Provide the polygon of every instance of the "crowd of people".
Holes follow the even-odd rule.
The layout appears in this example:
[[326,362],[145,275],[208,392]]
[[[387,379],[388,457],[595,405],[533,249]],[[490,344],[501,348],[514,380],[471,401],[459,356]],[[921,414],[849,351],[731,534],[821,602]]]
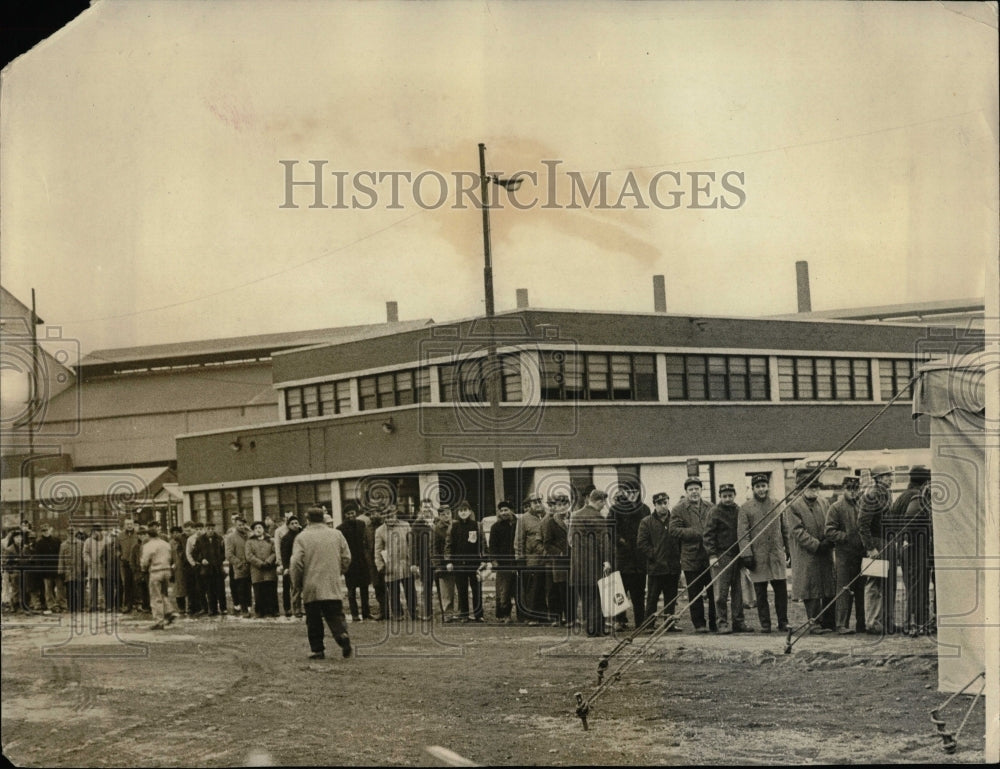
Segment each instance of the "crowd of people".
[[[652,510],[642,500],[639,484],[622,485],[608,508],[608,494],[592,487],[575,510],[567,494],[529,495],[518,513],[510,502],[500,502],[488,535],[467,501],[452,508],[424,499],[412,523],[401,518],[394,504],[362,507],[348,502],[339,527],[323,507],[312,507],[305,522],[289,510],[282,521],[248,521],[238,515],[224,534],[219,524],[191,520],[162,534],[155,521],[143,526],[127,518],[120,529],[93,524],[86,530],[71,526],[63,540],[45,523],[36,537],[26,521],[3,537],[4,610],[45,613],[110,611],[152,617],[152,629],[162,629],[182,615],[192,619],[224,616],[306,619],[313,653],[322,656],[323,621],[346,650],[344,598],[352,621],[486,622],[483,581],[495,579],[494,619],[501,623],[576,627],[593,637],[630,629],[628,610],[608,619],[603,611],[597,581],[617,570],[631,606],[631,628],[656,629],[655,614],[670,632],[682,632],[685,624],[676,608],[682,578],[687,592],[686,616],[696,634],[787,631],[789,597],[802,601],[814,634],[905,633],[914,636],[935,631],[929,591],[933,573],[928,469],[913,468],[908,489],[892,500],[890,467],[873,467],[871,484],[862,491],[858,477],[849,477],[834,503],[820,496],[810,473],[802,474],[790,505],[773,499],[767,474],[751,477],[752,497],[738,505],[733,484],[721,484],[716,505],[704,500],[702,480],[690,476],[683,484],[684,495],[673,507],[666,491],[652,494]],[[905,583],[905,617],[895,616],[897,566]],[[885,577],[861,571],[865,557],[887,562]],[[756,607],[756,628],[744,610]]]

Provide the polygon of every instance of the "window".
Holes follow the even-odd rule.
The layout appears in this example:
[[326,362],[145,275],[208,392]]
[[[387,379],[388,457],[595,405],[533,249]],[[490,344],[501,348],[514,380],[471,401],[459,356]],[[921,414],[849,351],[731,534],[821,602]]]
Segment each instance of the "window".
[[778,357],[779,396],[781,400],[810,400],[833,401],[872,400],[869,363],[867,359],[793,357]]
[[[429,372],[425,369],[409,369],[360,378],[358,379],[360,411],[378,408],[388,408],[426,402],[430,401]],[[349,401],[349,391],[337,395],[338,399],[345,398]]]
[[654,401],[658,399],[654,356],[649,354],[631,354],[583,353],[558,351],[543,351],[541,356],[542,400],[613,400]]
[[261,487],[262,513],[265,519],[272,518],[279,521],[283,520],[284,511],[293,510],[305,526],[307,509],[316,504],[325,506],[328,511],[332,511],[331,502],[331,490],[329,481],[314,481]]
[[666,355],[668,399],[682,401],[686,400],[695,401],[711,400],[720,401],[768,400],[770,396],[767,358],[762,356],[678,355]]
[[193,518],[208,524],[219,523],[223,534],[229,529],[233,517],[237,514],[241,514],[248,522],[252,522],[253,512],[253,489],[249,487],[244,488],[191,492],[191,505]]
[[349,380],[338,381],[285,389],[286,409],[286,419],[290,420],[346,413],[350,412],[350,391]]
[[915,363],[911,360],[879,360],[880,388],[882,401],[889,401],[903,390],[907,391],[903,397],[912,397],[912,391],[909,383],[915,373]]
[[[452,402],[456,401],[485,403],[489,402],[488,374],[489,370],[489,359],[485,357],[463,359],[457,363],[440,366],[440,398],[442,402]],[[520,360],[519,355],[505,355],[497,357],[500,374],[501,398],[502,402],[519,402],[522,398],[522,390]]]

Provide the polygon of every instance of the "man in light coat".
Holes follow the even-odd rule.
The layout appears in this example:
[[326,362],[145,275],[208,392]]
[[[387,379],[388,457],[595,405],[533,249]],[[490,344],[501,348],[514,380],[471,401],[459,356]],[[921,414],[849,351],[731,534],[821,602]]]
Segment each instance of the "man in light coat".
[[402,608],[400,598],[400,589],[406,594],[407,609],[411,619],[416,619],[417,615],[415,582],[411,567],[410,525],[406,522],[399,520],[397,508],[393,503],[385,509],[384,522],[376,531],[374,544],[376,568],[385,581],[385,596],[382,603],[386,619],[402,619]]
[[168,587],[173,571],[173,551],[169,543],[159,537],[159,523],[154,519],[146,527],[147,540],[141,544],[139,564],[139,568],[147,574],[150,605],[154,622],[150,629],[160,630],[174,621],[177,610],[173,600],[169,595]]
[[832,609],[835,592],[835,578],[832,552],[835,541],[825,535],[827,513],[829,508],[828,502],[818,496],[819,484],[814,471],[802,471],[797,480],[802,494],[786,510],[792,562],[792,597],[803,601],[807,616],[813,623],[811,634],[831,633],[836,628]]
[[514,547],[516,559],[521,566],[521,588],[523,592],[523,603],[530,626],[550,621],[546,597],[551,580],[551,574],[547,571],[545,553],[541,535],[541,524],[546,514],[541,494],[536,492],[530,495],[526,501],[529,509],[517,518]]
[[343,534],[335,528],[325,525],[323,508],[314,505],[307,510],[308,525],[294,540],[289,567],[293,589],[301,595],[305,611],[308,638],[311,650],[310,659],[323,659],[325,655],[324,644],[324,620],[329,627],[334,640],[341,648],[344,659],[350,657],[352,650],[343,608],[342,576],[350,566],[351,556],[347,541]]
[[787,549],[788,533],[786,523],[776,502],[769,494],[769,476],[763,473],[752,475],[751,483],[754,497],[741,506],[738,521],[738,535],[740,543],[740,555],[754,585],[758,615],[762,633],[771,633],[771,618],[767,597],[767,587],[770,582],[774,596],[774,606],[779,631],[788,630],[787,597]]

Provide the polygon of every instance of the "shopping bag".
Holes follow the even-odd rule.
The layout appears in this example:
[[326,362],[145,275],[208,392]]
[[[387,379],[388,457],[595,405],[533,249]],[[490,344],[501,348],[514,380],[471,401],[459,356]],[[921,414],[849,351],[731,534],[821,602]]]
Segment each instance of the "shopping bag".
[[625,592],[620,572],[614,571],[609,575],[598,580],[598,585],[603,616],[607,618],[613,617],[631,608],[631,603]]
[[863,557],[861,570],[863,575],[879,578],[886,578],[888,575],[888,561],[881,559],[872,559],[867,557]]

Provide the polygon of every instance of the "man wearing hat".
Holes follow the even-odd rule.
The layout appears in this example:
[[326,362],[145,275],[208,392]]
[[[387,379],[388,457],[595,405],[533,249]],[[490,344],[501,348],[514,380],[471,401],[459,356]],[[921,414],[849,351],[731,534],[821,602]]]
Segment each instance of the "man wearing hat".
[[[442,621],[452,617],[455,611],[456,591],[454,574],[446,570],[445,552],[448,536],[453,519],[451,507],[447,504],[441,504],[437,510],[437,516],[433,525],[432,554],[432,562],[435,572],[434,580],[438,595],[438,603],[442,613]],[[514,579],[514,588],[516,591],[516,573],[512,572]],[[511,535],[511,553],[513,553],[513,533]],[[498,573],[497,589],[499,590],[500,577]]]
[[[572,627],[576,612],[576,597],[568,582],[569,556],[568,525],[567,518],[571,504],[568,494],[560,492],[550,492],[547,502],[549,511],[542,522],[541,533],[543,545],[548,561],[548,567],[551,573],[551,589],[547,597],[548,605],[554,625],[562,623]],[[643,583],[646,578],[643,572]]]
[[[652,512],[642,501],[640,485],[634,481],[623,483],[620,491],[610,509],[610,519],[613,523],[616,542],[615,549],[615,566],[620,573],[625,591],[632,603],[635,627],[639,627],[645,622],[645,608],[646,576],[644,560],[636,545],[639,523]],[[615,618],[620,631],[627,629],[627,613],[623,612]]]
[[906,589],[907,632],[911,637],[932,632],[933,618],[930,612],[929,588],[932,574],[933,553],[930,486],[931,480],[931,470],[923,465],[916,465],[910,469],[908,488],[902,492],[893,507],[892,512],[896,513],[897,507],[903,509],[899,512],[901,536],[900,557]]
[[[746,632],[741,580],[742,569],[738,555],[738,522],[739,506],[735,503],[736,493],[734,484],[725,483],[719,487],[720,502],[710,510],[703,539],[712,569],[712,577],[715,582],[717,627],[719,633]],[[727,605],[727,600],[731,605],[732,626],[728,625],[730,615]]]
[[740,555],[754,585],[758,617],[762,632],[769,633],[772,628],[766,590],[769,582],[773,591],[775,613],[779,631],[788,630],[787,605],[786,563],[788,544],[788,533],[785,521],[777,503],[769,494],[769,476],[764,473],[755,473],[751,480],[753,497],[741,506],[738,521],[738,532],[741,548]]
[[[497,504],[497,519],[490,530],[488,548],[488,553],[492,567],[495,571],[496,619],[508,625],[511,621],[512,608],[517,586],[517,575],[515,567],[514,546],[516,526],[515,514],[511,502],[504,500]],[[452,596],[454,593],[454,583],[452,583]],[[447,575],[453,579],[453,575]]]
[[[668,493],[662,492],[653,494],[654,511],[640,522],[637,537],[637,548],[644,558],[648,581],[645,611],[647,618],[655,614],[661,593],[664,601],[664,616],[674,615],[681,567],[680,543],[669,531],[670,507]],[[667,632],[681,632],[676,620],[668,627]]]
[[[681,563],[687,585],[690,615],[696,634],[717,631],[716,620],[715,594],[711,581],[711,573],[708,555],[704,545],[704,532],[711,505],[701,498],[702,482],[697,476],[690,476],[684,483],[685,498],[674,507],[671,513],[669,525],[669,532],[681,542]],[[708,627],[706,627],[704,603],[706,599],[708,603]]]
[[847,476],[843,483],[843,494],[830,508],[827,514],[825,531],[827,538],[834,542],[837,599],[835,617],[836,631],[842,635],[854,634],[855,630],[849,629],[852,606],[854,606],[856,632],[865,632],[864,579],[860,578],[862,557],[866,554],[858,529],[858,501],[860,482],[856,476]]
[[[892,500],[891,491],[893,472],[887,465],[877,465],[871,469],[872,484],[863,492],[859,505],[858,530],[869,558],[880,558],[886,543],[883,537],[882,519],[890,513]],[[886,579],[869,575],[867,579],[865,596],[867,632],[871,634],[895,633],[893,622],[895,593],[887,593]],[[895,560],[890,565],[890,572],[894,572]],[[895,576],[891,581],[895,587]]]
[[834,545],[833,540],[826,537],[826,519],[829,506],[826,500],[819,497],[818,471],[814,470],[801,470],[796,478],[800,494],[785,511],[789,530],[792,567],[792,595],[803,602],[808,617],[813,623],[812,634],[832,633],[836,626],[832,603],[836,592],[832,550]]

